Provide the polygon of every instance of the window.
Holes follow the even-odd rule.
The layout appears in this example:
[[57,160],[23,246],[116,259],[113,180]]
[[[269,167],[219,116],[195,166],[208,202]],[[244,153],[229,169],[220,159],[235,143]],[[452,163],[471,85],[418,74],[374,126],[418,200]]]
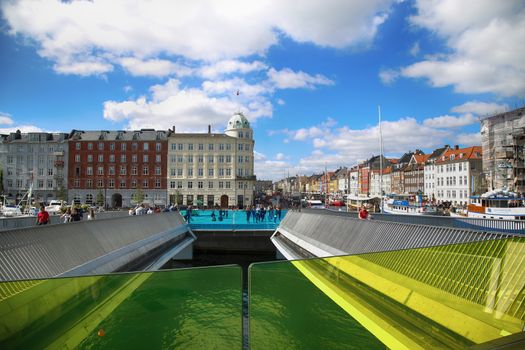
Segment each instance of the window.
[[243,182],[239,182],[238,185],[238,189],[243,189],[244,187],[244,186]]
[[120,181],[120,186],[118,187],[122,188],[125,188],[126,186],[126,180],[122,179]]
[[182,176],[183,174],[183,169],[182,168],[178,168],[177,171],[177,176]]
[[175,189],[176,187],[176,182],[174,181],[170,181],[170,187],[171,189]]
[[75,168],[75,174],[76,176],[80,176],[80,168],[81,167],[77,166]]
[[249,139],[250,138],[250,134],[251,133],[247,132],[246,131],[245,138]]
[[203,163],[204,156],[202,155],[198,155],[198,163]]
[[170,157],[170,161],[171,163],[175,163],[176,161],[176,156],[172,155]]
[[93,170],[92,166],[88,166],[86,169],[86,175],[93,175]]
[[187,176],[189,177],[193,177],[193,168],[188,168],[187,171]]
[[115,167],[113,166],[109,166],[108,170],[108,174],[111,175],[115,175]]
[[149,158],[147,154],[146,154],[144,155],[143,156],[143,162],[146,163],[149,161]]
[[243,176],[243,170],[242,168],[238,168],[237,171],[237,176]]
[[218,158],[219,163],[224,163],[224,155],[219,155]]
[[223,177],[224,175],[224,168],[219,168],[219,172],[218,175],[219,177]]
[[220,144],[219,145],[219,150],[224,150],[224,144],[222,143]]
[[183,157],[184,156],[180,155],[178,156],[177,157],[177,162],[182,163],[183,161]]
[[126,144],[126,143],[121,143],[121,151],[126,151],[126,147],[127,149]]
[[120,168],[119,174],[122,175],[126,175],[126,166],[121,165]]
[[75,162],[79,163],[80,161],[80,154],[75,154]]
[[137,186],[137,181],[136,179],[132,179],[131,184],[131,188],[136,188]]
[[144,151],[148,151],[149,149],[149,144],[148,142],[144,142],[143,145],[143,149]]
[[[38,171],[38,176],[43,176],[44,174],[44,170],[43,168],[39,168]],[[21,171],[21,169],[17,168],[17,175],[20,175]]]
[[160,188],[161,186],[161,180],[159,179],[155,179],[155,188]]
[[155,166],[155,175],[161,175],[161,168],[157,166],[156,168]]
[[208,147],[208,150],[213,150],[214,148],[214,144],[212,143],[210,143]]
[[133,142],[132,145],[132,151],[137,151],[138,149],[138,144],[135,142]]
[[182,189],[183,185],[182,186],[182,181],[177,181],[177,187],[178,189]]
[[250,147],[250,145],[249,144],[245,144],[245,150],[248,151],[249,151]]
[[244,144],[240,143],[238,145],[238,151],[243,151],[243,145]]
[[149,175],[149,167],[147,166],[143,166],[143,175]]
[[238,137],[241,138],[245,137],[244,136],[243,132],[241,131],[238,132]]
[[226,176],[231,176],[231,168],[227,168],[226,171]]
[[161,161],[161,155],[159,154],[157,154],[155,160],[155,162],[160,163]]
[[204,144],[200,143],[199,145],[198,143],[198,150],[202,151],[204,148]]
[[97,180],[97,187],[100,188],[104,187],[104,183],[102,179],[98,179],[100,180]]
[[224,187],[224,182],[220,181],[219,181],[218,185],[219,189],[223,189]]
[[136,154],[133,154],[132,157],[132,163],[137,163],[137,159],[138,159]]
[[187,158],[189,163],[193,163],[193,155],[188,155],[188,157]]
[[161,148],[161,143],[156,143],[156,148],[155,146],[156,151],[161,151],[162,147]]
[[201,168],[198,169],[198,174],[196,174],[200,177],[204,176],[203,175],[203,169]]
[[93,181],[91,179],[87,179],[89,180],[86,180],[86,187],[88,188],[92,188],[93,186]]
[[142,182],[142,187],[144,188],[148,188],[149,186],[149,181],[148,179],[144,179]]
[[99,142],[98,145],[98,150],[103,150],[104,148],[104,143],[103,142]]
[[76,150],[80,150],[81,149],[81,145],[80,142],[76,142],[75,147]]
[[226,163],[231,163],[231,155],[226,155]]
[[115,149],[115,143],[110,143],[110,151],[114,151]]
[[238,156],[238,161],[237,159],[238,163],[243,163],[243,156]]
[[190,181],[189,180],[187,188],[190,189],[194,188],[193,187],[193,183],[194,182]]
[[104,156],[103,154],[99,154],[98,157],[98,161],[99,163],[103,163],[104,161]]
[[192,151],[193,149],[193,145],[194,144],[190,143],[188,145],[188,150]]
[[126,163],[126,155],[121,155],[120,158],[120,162],[122,163]]
[[178,145],[178,150],[182,150],[181,151],[183,150],[183,145],[184,144],[180,143]]
[[208,187],[209,189],[213,189],[213,181],[209,181],[208,183]]
[[93,155],[92,154],[88,154],[87,157],[87,161],[89,162],[93,162]]
[[231,144],[226,144],[226,150],[231,150]]
[[203,188],[203,182],[202,181],[198,181],[198,188],[201,189]]
[[47,188],[49,189],[53,188],[53,180],[48,179],[47,182]]
[[97,169],[98,176],[99,175],[104,175],[104,168],[103,166],[99,166]]
[[226,189],[230,189],[231,187],[231,183],[228,181],[225,182],[225,187]]
[[74,181],[74,186],[75,188],[79,188],[80,186],[80,180],[76,179]]
[[110,154],[109,158],[109,162],[112,163],[116,162],[115,161],[115,156],[114,154]]
[[250,161],[250,156],[245,156],[245,163],[249,163]]
[[177,144],[176,143],[172,143],[171,145],[170,143],[171,150],[176,150]]
[[178,169],[172,168],[170,170],[170,174],[171,176],[175,176],[176,174],[176,170]]
[[137,166],[132,166],[131,171],[131,175],[136,175],[138,174],[138,170]]
[[208,163],[214,163],[214,157],[215,156],[212,155],[208,156]]
[[208,169],[208,176],[209,176],[213,177],[214,175],[214,169],[212,168],[210,169]]

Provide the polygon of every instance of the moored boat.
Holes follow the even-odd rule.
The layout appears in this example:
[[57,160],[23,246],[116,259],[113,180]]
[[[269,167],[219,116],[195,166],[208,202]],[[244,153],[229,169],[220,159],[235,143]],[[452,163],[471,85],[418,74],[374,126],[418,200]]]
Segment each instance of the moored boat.
[[438,211],[436,206],[432,205],[425,201],[420,196],[418,201],[415,200],[416,197],[413,195],[406,195],[392,194],[394,195],[389,195],[387,200],[383,199],[383,212],[390,214],[413,215],[442,215],[441,211]]
[[472,203],[467,206],[467,216],[474,218],[499,219],[502,220],[525,220],[525,198],[513,192],[509,191],[504,188],[491,191],[485,193],[480,196],[474,196],[470,198]]

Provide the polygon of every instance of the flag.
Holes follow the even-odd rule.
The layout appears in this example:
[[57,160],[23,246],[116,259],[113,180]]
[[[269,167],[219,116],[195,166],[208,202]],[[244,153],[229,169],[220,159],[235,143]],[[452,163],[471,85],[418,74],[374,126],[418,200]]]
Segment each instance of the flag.
[[236,95],[239,96],[240,95],[240,91],[238,90],[237,89]]

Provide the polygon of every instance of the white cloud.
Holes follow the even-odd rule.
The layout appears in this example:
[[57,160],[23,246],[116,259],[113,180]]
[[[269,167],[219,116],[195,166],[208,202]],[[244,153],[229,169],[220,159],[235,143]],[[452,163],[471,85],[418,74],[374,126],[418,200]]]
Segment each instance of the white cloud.
[[481,135],[478,131],[474,133],[462,133],[457,135],[456,139],[456,143],[459,144],[467,145],[468,146],[481,145]]
[[423,125],[431,127],[440,128],[455,128],[473,124],[479,122],[478,118],[474,117],[473,115],[469,113],[458,117],[447,115],[426,119],[423,121]]
[[[176,125],[179,131],[190,131],[203,130],[210,124],[219,129],[224,128],[233,111],[239,110],[239,104],[230,97],[211,97],[203,90],[195,88],[181,88],[178,79],[171,79],[164,84],[155,85],[150,88],[151,97],[142,96],[136,99],[121,102],[115,101],[105,101],[104,106],[104,118],[113,121],[120,121],[127,120],[129,129],[133,129],[149,127],[163,129]],[[251,104],[247,107],[242,108],[252,122],[261,117],[269,117],[267,109],[262,111],[252,108]],[[268,107],[262,104],[256,106],[261,108]]]
[[397,70],[389,69],[385,69],[380,71],[379,76],[384,85],[390,85],[398,78],[400,74]]
[[265,154],[258,152],[254,150],[254,160],[257,161],[265,160],[267,158]]
[[12,125],[14,122],[11,115],[7,113],[0,112],[0,125]]
[[275,159],[280,161],[284,159],[285,157],[283,153],[277,153],[275,157]]
[[489,103],[477,101],[470,101],[460,105],[452,108],[451,111],[458,113],[471,113],[480,116],[490,114],[495,114],[504,111],[508,110],[508,106],[505,104]]
[[445,40],[450,52],[446,54],[440,54],[405,67],[401,71],[403,76],[413,78],[425,78],[435,87],[453,86],[455,91],[463,93],[493,93],[505,96],[522,96],[525,92],[525,51],[516,43],[525,42],[525,7],[521,0],[496,1],[488,0],[468,1],[446,0],[442,1],[418,0],[416,4],[417,14],[410,19],[413,24],[429,30]]
[[[55,1],[37,0],[33,1],[5,1],[0,4],[9,33],[31,39],[37,45],[39,55],[56,63],[55,69],[61,73],[87,75],[107,72],[124,57],[131,57],[145,62],[162,57],[168,59],[184,58],[190,60],[211,62],[265,54],[270,47],[278,43],[282,35],[299,42],[308,42],[316,45],[339,48],[369,45],[376,35],[378,28],[387,17],[392,1],[386,0],[366,0],[349,2],[345,0],[303,1],[298,8],[295,3],[271,0],[252,3],[240,0],[220,1],[206,0],[186,2],[174,2],[170,0],[144,1],[115,0],[110,1]],[[211,77],[229,70],[226,66],[211,68],[203,73]],[[171,70],[168,63],[165,67],[150,67],[146,70],[149,75]],[[233,63],[236,69],[259,69]]]
[[268,72],[268,77],[270,82],[276,87],[281,89],[298,88],[308,88],[312,89],[315,88],[315,85],[332,85],[335,83],[333,81],[320,74],[313,76],[303,72],[302,71],[296,72],[288,68],[283,69],[278,71],[271,67]]
[[22,133],[35,132],[46,132],[46,131],[39,127],[32,125],[20,125],[11,127],[4,128],[0,128],[0,134],[7,134],[15,132],[19,129]]
[[244,74],[255,71],[263,70],[267,69],[267,65],[260,61],[244,62],[237,60],[224,60],[212,64],[203,66],[199,70],[199,74],[203,77],[209,79],[213,79],[225,75],[235,73],[240,73]]
[[129,92],[133,91],[133,87],[129,85],[125,85],[123,88],[123,89],[125,93],[129,93]]
[[410,55],[415,56],[417,56],[419,54],[420,50],[420,46],[419,41],[416,41],[410,49],[409,51]]
[[132,57],[126,57],[119,60],[120,64],[133,76],[144,76],[161,77],[170,75],[185,76],[192,74],[192,69],[165,59],[156,59],[142,60]]
[[285,101],[282,99],[278,99],[277,102],[278,105],[285,105]]

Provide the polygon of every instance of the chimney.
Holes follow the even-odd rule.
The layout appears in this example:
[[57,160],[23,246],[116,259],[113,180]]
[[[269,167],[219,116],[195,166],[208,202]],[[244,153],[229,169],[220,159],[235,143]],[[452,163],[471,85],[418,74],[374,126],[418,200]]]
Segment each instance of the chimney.
[[208,134],[211,134],[211,125],[208,125]]
[[175,127],[174,125],[172,128],[173,133],[175,133],[176,128]]
[[459,148],[458,144],[457,146],[456,144],[454,147],[454,150],[458,150]]

